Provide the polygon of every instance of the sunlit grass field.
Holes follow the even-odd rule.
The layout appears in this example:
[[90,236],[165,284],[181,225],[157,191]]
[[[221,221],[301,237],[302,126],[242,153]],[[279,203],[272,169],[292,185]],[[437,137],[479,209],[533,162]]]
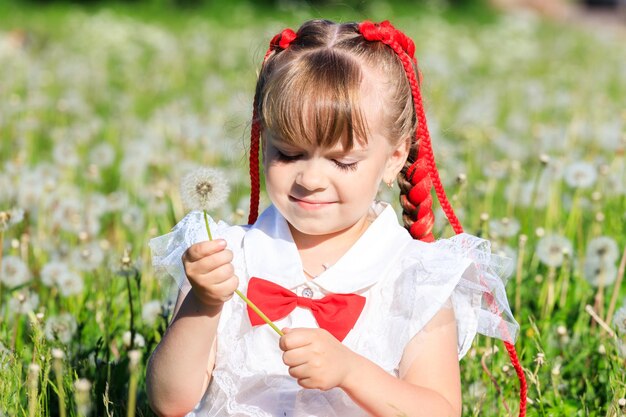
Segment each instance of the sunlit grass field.
[[[178,192],[180,177],[198,166],[222,167],[232,187],[228,203],[210,214],[233,224],[246,222],[248,201],[247,150],[255,76],[270,38],[285,27],[295,28],[304,20],[321,16],[338,20],[389,19],[415,40],[433,144],[444,185],[467,232],[490,238],[493,250],[513,258],[507,293],[521,331],[516,346],[529,383],[528,416],[626,416],[626,309],[622,282],[626,241],[626,39],[601,28],[584,30],[545,22],[529,14],[506,15],[451,12],[434,0],[418,10],[377,1],[369,5],[321,8],[285,2],[280,10],[261,9],[236,1],[230,9],[175,10],[169,9],[0,6],[0,380],[0,416],[152,416],[147,405],[144,380],[145,363],[163,333],[172,310],[172,281],[152,271],[148,239],[165,233],[185,215]],[[501,342],[480,336],[461,363],[465,416],[512,416],[518,413],[518,381]],[[452,232],[439,209],[435,236],[448,237]],[[395,191],[382,188],[380,198],[396,203]]]

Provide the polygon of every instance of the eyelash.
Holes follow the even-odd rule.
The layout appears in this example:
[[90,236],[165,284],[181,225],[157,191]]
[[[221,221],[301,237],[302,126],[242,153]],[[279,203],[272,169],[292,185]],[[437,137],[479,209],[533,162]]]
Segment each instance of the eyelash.
[[[333,162],[337,168],[343,171],[355,171],[358,166],[358,162],[348,163],[343,163],[333,159]],[[276,152],[279,160],[283,162],[290,162],[298,160],[303,155],[287,155],[277,150]]]

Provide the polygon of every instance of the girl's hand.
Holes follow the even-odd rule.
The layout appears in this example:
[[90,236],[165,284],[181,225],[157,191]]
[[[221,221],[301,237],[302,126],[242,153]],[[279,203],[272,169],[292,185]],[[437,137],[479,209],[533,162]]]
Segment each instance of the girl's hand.
[[226,249],[226,242],[220,238],[212,241],[206,241],[194,244],[185,251],[182,257],[184,268],[195,295],[199,301],[208,306],[220,306],[232,297],[239,284],[238,278],[234,274],[234,268],[231,262],[233,258],[232,251]]
[[279,348],[284,351],[283,361],[289,368],[289,374],[298,380],[298,384],[304,388],[326,390],[340,386],[344,383],[358,355],[345,346],[327,331],[323,329],[313,328],[300,328],[292,329],[286,328],[282,330],[284,334],[279,340]]

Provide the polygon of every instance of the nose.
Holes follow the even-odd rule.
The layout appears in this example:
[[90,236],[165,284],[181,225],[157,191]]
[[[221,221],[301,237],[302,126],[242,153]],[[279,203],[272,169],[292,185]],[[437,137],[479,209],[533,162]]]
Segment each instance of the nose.
[[325,174],[321,163],[315,158],[305,160],[301,161],[301,166],[296,178],[296,183],[300,186],[310,191],[327,188],[327,178]]

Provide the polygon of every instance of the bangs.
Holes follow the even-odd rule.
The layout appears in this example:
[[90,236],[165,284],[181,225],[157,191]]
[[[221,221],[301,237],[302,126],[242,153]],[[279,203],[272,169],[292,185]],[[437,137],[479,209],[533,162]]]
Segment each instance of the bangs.
[[276,68],[268,68],[267,78],[260,88],[259,113],[263,129],[270,132],[282,141],[298,147],[315,146],[331,148],[340,142],[346,150],[351,150],[356,142],[367,143],[367,126],[359,105],[360,88],[362,77],[360,64],[354,58],[333,50],[324,48],[315,50],[283,63],[273,62]]

